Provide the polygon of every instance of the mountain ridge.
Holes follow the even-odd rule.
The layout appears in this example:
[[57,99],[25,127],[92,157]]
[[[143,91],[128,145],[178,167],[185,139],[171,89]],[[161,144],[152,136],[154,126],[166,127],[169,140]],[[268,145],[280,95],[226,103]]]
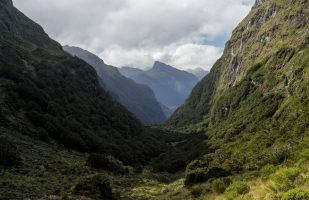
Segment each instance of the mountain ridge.
[[[26,135],[38,140],[54,141],[70,149],[74,149],[84,152],[93,152],[110,154],[126,163],[141,163],[149,161],[148,153],[152,154],[154,149],[150,150],[152,142],[157,142],[144,128],[138,120],[120,104],[112,100],[111,96],[100,86],[100,80],[92,67],[80,59],[74,57],[63,51],[59,43],[49,38],[42,28],[19,11],[8,1],[1,0],[6,6],[0,8],[0,26],[4,28],[0,32],[0,88],[1,92],[0,105],[0,126],[15,132]],[[134,145],[138,143],[143,147],[146,141],[151,142],[142,150]],[[120,147],[127,150],[121,153]]]
[[163,104],[173,110],[179,106],[185,101],[189,94],[193,86],[198,82],[198,78],[192,74],[188,72],[174,68],[161,62],[156,61],[151,69],[145,70],[145,71],[138,69],[126,67],[120,68],[120,72],[125,76],[132,79],[138,83],[147,85],[152,88],[159,102]]
[[139,119],[145,124],[158,124],[163,123],[166,119],[165,115],[162,110],[161,105],[158,103],[152,90],[147,86],[135,83],[133,80],[127,78],[120,73],[117,68],[109,65],[105,64],[103,60],[91,53],[78,47],[74,47],[64,46],[64,50],[73,55],[78,57],[82,59],[89,64],[94,67],[102,81],[102,86],[111,94],[114,99],[123,105]]
[[189,133],[205,133],[209,137],[206,141],[214,153],[207,154],[200,159],[192,162],[187,167],[185,183],[188,185],[209,180],[210,179],[259,170],[267,165],[283,165],[288,158],[294,162],[298,159],[298,155],[307,148],[308,137],[309,97],[308,91],[309,81],[309,5],[307,0],[293,1],[293,7],[288,0],[270,0],[261,2],[255,5],[249,14],[234,30],[230,40],[226,44],[223,56],[217,61],[207,76],[196,85],[186,103],[174,112],[167,124],[170,128]]

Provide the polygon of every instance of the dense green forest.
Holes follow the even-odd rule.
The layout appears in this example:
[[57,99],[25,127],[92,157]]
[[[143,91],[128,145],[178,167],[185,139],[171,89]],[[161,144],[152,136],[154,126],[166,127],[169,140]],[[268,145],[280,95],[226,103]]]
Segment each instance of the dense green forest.
[[49,38],[42,28],[15,8],[11,0],[0,0],[0,180],[0,199],[6,200],[13,199],[162,199],[259,200],[309,200],[309,14],[309,0],[275,0],[257,1],[248,16],[239,24],[226,44],[223,56],[217,61],[208,75],[197,84],[186,103],[173,114],[166,124],[158,126],[144,126],[128,111],[121,105],[113,100],[100,84],[102,81],[92,67],[83,61],[64,52],[60,44]]

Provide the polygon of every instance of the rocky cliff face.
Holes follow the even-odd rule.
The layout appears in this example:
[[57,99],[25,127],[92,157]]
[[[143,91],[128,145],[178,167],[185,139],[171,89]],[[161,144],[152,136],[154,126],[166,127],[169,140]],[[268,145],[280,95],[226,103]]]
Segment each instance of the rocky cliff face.
[[[277,79],[282,90],[287,90],[288,87],[281,85],[284,80],[289,83],[290,88],[295,77],[292,72],[298,69],[293,58],[305,56],[308,45],[308,22],[309,18],[308,11],[308,1],[304,0],[297,1],[287,0],[275,0],[271,1],[257,1],[249,15],[243,20],[233,32],[231,39],[226,44],[224,54],[217,62],[214,66],[210,74],[199,83],[194,89],[188,102],[175,113],[170,121],[171,124],[178,125],[201,121],[206,116],[210,116],[214,110],[216,102],[229,91],[234,88],[247,78],[249,74],[257,70],[259,65],[270,64],[267,68]],[[251,83],[256,87],[263,88],[256,80]],[[273,88],[268,88],[268,93],[272,90],[277,90],[278,88],[274,86]],[[276,56],[276,61],[271,62]],[[197,113],[192,115],[188,113]]]
[[[238,26],[233,32],[231,39],[227,42],[223,56],[216,62],[211,71],[193,90],[190,97],[185,104],[176,111],[169,120],[168,125],[186,132],[199,132],[206,133],[209,137],[207,141],[214,153],[206,155],[202,160],[194,162],[188,166],[187,181],[209,178],[207,174],[219,176],[225,173],[238,173],[244,170],[255,170],[267,164],[280,164],[290,155],[292,147],[294,156],[308,143],[309,100],[309,0],[267,0],[265,1],[258,1],[249,14]],[[217,174],[212,171],[217,170]]]

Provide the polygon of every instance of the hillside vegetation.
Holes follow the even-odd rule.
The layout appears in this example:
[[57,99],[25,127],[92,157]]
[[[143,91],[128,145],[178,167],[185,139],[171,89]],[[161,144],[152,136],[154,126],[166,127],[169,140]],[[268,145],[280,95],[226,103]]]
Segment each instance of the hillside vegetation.
[[[207,142],[213,151],[199,160],[194,161],[187,166],[185,184],[189,185],[210,180],[214,178],[228,176],[258,170],[270,165],[277,166],[288,162],[295,163],[301,159],[301,152],[307,151],[309,138],[309,95],[308,91],[309,83],[309,4],[307,0],[292,1],[284,0],[270,0],[268,1],[257,1],[251,12],[239,25],[233,32],[231,39],[227,43],[223,55],[216,63],[209,74],[194,88],[190,97],[184,105],[175,112],[168,122],[168,126],[184,132],[205,132],[208,137]],[[282,172],[286,177],[288,172]]]
[[12,6],[12,2],[8,0],[1,0],[0,25],[1,29],[0,36],[0,90],[1,94],[0,101],[0,125],[10,130],[24,134],[43,141],[55,140],[68,148],[86,152],[103,152],[108,155],[112,155],[128,164],[148,163],[152,155],[158,154],[155,147],[162,146],[151,135],[147,133],[139,121],[121,105],[113,101],[111,97],[101,88],[97,75],[94,69],[83,61],[64,52],[59,44],[48,37],[41,27],[33,22]]
[[[166,200],[176,199],[225,200],[309,200],[309,15],[309,0],[258,0],[247,17],[238,25],[226,45],[223,56],[216,62],[211,71],[193,90],[189,99],[172,116],[164,126],[145,127],[129,112],[112,98],[100,85],[101,80],[93,68],[83,61],[64,52],[59,44],[48,37],[41,27],[14,8],[11,0],[0,0],[0,184],[0,199],[104,199],[145,200],[149,199]],[[171,70],[169,66],[158,63],[157,69]]]

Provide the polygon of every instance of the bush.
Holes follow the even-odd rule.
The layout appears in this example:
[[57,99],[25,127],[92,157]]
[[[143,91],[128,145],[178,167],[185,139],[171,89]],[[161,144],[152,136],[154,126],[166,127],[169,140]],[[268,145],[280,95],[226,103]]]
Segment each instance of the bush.
[[236,199],[238,196],[247,194],[250,190],[250,188],[246,183],[242,182],[236,182],[232,184],[226,189],[225,193],[225,197],[229,200]]
[[262,167],[260,171],[261,175],[262,178],[265,179],[269,178],[270,175],[274,173],[275,173],[276,169],[274,165],[270,164],[265,165],[264,167]]
[[281,199],[282,200],[308,200],[309,198],[309,191],[307,191],[300,189],[293,189],[291,190],[287,191],[289,192],[284,193]]
[[275,183],[276,188],[280,190],[281,191],[286,191],[294,186],[294,182],[295,180],[298,176],[300,172],[299,169],[295,168],[283,168],[281,169],[280,169],[275,173],[271,176],[271,180]]
[[136,164],[133,168],[133,172],[137,174],[139,174],[143,172],[143,166],[140,164]]
[[73,193],[76,195],[85,196],[95,200],[110,200],[114,199],[112,192],[112,188],[111,188],[109,180],[105,175],[100,174],[90,177],[88,177],[80,181],[75,187]]
[[17,166],[21,166],[22,164],[22,160],[17,148],[16,145],[6,138],[2,137],[0,137],[0,165],[7,166],[5,167]]
[[214,191],[218,193],[224,193],[227,187],[232,183],[231,179],[227,178],[219,178],[221,179],[217,179],[213,181],[211,185],[212,185],[213,192]]
[[203,189],[199,187],[195,187],[197,188],[192,188],[191,191],[191,195],[195,198],[197,198],[201,196],[203,192]]
[[184,170],[184,169],[187,165],[189,163],[188,159],[184,153],[185,152],[176,151],[174,152],[166,153],[162,154],[157,158],[155,158],[151,164],[154,170],[156,171],[173,173]]
[[199,168],[193,169],[187,168],[185,178],[185,185],[187,186],[191,185],[195,183],[203,182],[207,181],[212,178],[216,178],[228,176],[231,173],[221,168],[215,167],[213,168],[208,168],[210,169],[204,168]]
[[195,183],[202,182],[206,180],[206,177],[207,169],[201,168],[196,168],[198,169],[190,170],[186,170],[185,180],[184,184],[187,186],[191,185]]
[[128,169],[124,168],[122,163],[114,158],[106,156],[107,155],[97,154],[92,154],[88,157],[87,164],[91,167],[97,169],[102,169],[113,172],[123,174],[128,173]]

